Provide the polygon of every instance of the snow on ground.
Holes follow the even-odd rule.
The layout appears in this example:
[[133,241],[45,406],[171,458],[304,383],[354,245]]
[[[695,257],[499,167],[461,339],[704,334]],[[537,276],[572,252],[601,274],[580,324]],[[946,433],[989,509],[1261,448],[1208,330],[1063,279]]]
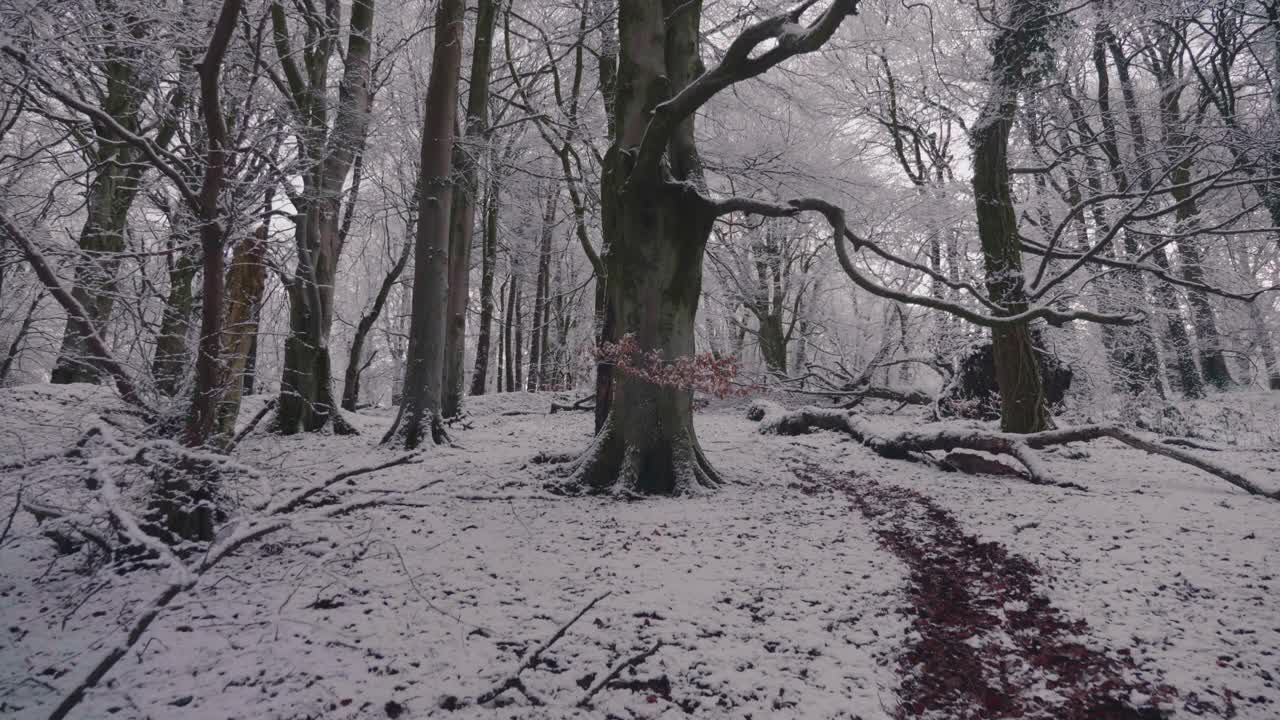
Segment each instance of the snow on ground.
[[[587,413],[545,414],[550,398],[519,393],[473,400],[469,427],[452,430],[457,447],[429,450],[421,461],[340,482],[324,502],[384,496],[410,489],[427,507],[373,507],[334,520],[304,523],[245,547],[165,611],[140,642],[70,716],[82,718],[675,717],[885,718],[892,715],[910,617],[904,614],[907,569],[878,543],[869,522],[827,494],[807,492],[792,470],[809,462],[923,492],[952,513],[966,532],[1001,543],[1039,566],[1052,603],[1089,623],[1091,645],[1133,649],[1140,673],[1179,690],[1174,717],[1280,717],[1280,503],[1248,496],[1193,469],[1108,442],[1044,456],[1057,476],[1085,485],[1089,492],[1032,486],[1009,478],[958,475],[880,457],[832,432],[793,438],[760,436],[738,406],[715,407],[698,416],[698,431],[714,464],[737,483],[709,497],[638,501],[550,496],[542,489],[550,470],[530,462],[539,453],[568,453],[586,446],[592,421]],[[0,552],[0,715],[43,717],[164,580],[156,573],[87,573],[76,556],[60,557],[23,511]],[[74,443],[92,412],[127,425],[105,389],[32,386],[0,391],[0,468]],[[394,458],[376,445],[390,414],[375,408],[352,418],[362,436],[280,438],[256,432],[240,448],[241,459],[267,470],[278,496],[349,469]],[[522,657],[607,591],[521,678],[527,693],[507,689],[498,710],[464,705],[518,668]],[[0,471],[0,529],[23,486],[25,499],[62,500],[76,489],[11,467]],[[1225,459],[1275,482],[1280,454],[1251,440]],[[657,651],[595,696],[590,710],[574,706],[608,669],[659,644]],[[456,712],[439,707],[451,695],[464,707]]]

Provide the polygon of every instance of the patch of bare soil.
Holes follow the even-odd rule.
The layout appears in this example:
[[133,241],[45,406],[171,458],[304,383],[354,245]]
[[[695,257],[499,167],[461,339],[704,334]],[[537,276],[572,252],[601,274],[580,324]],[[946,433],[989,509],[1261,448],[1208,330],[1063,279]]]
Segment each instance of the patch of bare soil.
[[1040,573],[1032,563],[1001,546],[965,533],[954,517],[928,497],[910,489],[850,475],[837,476],[812,466],[796,469],[801,489],[826,486],[846,495],[854,508],[870,520],[881,543],[910,568],[909,613],[913,618],[908,646],[898,660],[902,678],[895,718],[942,717],[967,720],[1014,718],[1066,720],[1158,720],[1167,716],[1159,709],[1177,694],[1167,685],[1152,686],[1137,679],[1130,649],[1100,650],[1086,646],[1087,622],[1069,617],[1036,590]]

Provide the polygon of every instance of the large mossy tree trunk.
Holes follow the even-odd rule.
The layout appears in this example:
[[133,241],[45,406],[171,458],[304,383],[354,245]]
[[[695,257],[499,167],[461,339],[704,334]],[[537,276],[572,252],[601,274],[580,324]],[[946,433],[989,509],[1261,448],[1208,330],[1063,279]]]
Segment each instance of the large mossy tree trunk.
[[[612,97],[614,139],[604,159],[601,186],[605,269],[604,340],[617,342],[629,335],[642,356],[653,353],[667,363],[692,355],[705,249],[714,221],[727,205],[708,199],[695,137],[696,111],[717,94],[745,79],[759,76],[785,59],[820,48],[856,8],[857,0],[832,0],[810,21],[803,16],[818,3],[809,2],[747,26],[731,43],[715,68],[705,70],[700,57],[702,6],[701,0],[620,0],[617,14],[618,52]],[[693,493],[715,487],[721,481],[700,448],[693,424],[693,391],[686,382],[660,383],[621,365],[613,367],[608,388],[598,387],[596,405],[608,411],[590,449],[575,463],[568,490],[673,494]],[[636,358],[635,366],[647,366],[645,358]]]
[[[128,169],[127,163],[134,162],[130,153],[124,146],[104,143],[96,159],[97,172],[90,184],[87,201],[87,218],[79,237],[72,296],[89,312],[92,323],[105,338],[114,305],[120,254],[124,249],[128,214],[136,193],[137,178]],[[96,382],[99,376],[96,366],[87,359],[92,357],[87,340],[74,322],[68,322],[50,381],[56,384]]]
[[[1009,135],[1017,108],[1019,93],[1033,84],[1040,54],[1049,51],[1049,16],[1057,6],[1056,0],[1011,0],[1004,23],[991,44],[993,56],[989,94],[970,133],[974,168],[973,184],[979,235],[983,251],[988,294],[1012,316],[1028,309],[1016,212],[1011,194],[1008,155]],[[992,327],[996,379],[1001,398],[1001,427],[1005,432],[1030,433],[1053,428],[1030,328],[1025,322]]]
[[[642,350],[658,350],[666,362],[694,354],[694,324],[700,296],[703,252],[715,217],[696,192],[664,183],[649,187],[612,188],[615,206],[606,210],[613,236],[605,260],[610,278],[608,303],[615,316],[615,341],[630,333]],[[721,484],[699,446],[693,423],[692,389],[658,385],[646,378],[615,369],[612,379],[608,415],[594,442],[575,471],[574,481],[587,490],[617,489],[627,492],[662,494],[686,494]]]
[[[114,305],[120,256],[124,249],[129,213],[139,190],[141,178],[147,167],[137,149],[122,140],[110,125],[94,120],[92,136],[97,140],[86,149],[86,159],[92,174],[85,196],[86,218],[79,237],[72,296],[88,311],[89,319],[105,341]],[[100,109],[126,131],[138,134],[143,121],[139,116],[149,93],[149,85],[139,74],[137,65],[142,45],[148,39],[150,22],[136,22],[130,32],[131,37],[122,42],[107,42],[103,48],[105,57],[98,67],[103,81]],[[98,381],[99,373],[89,347],[89,341],[76,322],[68,321],[51,377],[52,383],[61,384]],[[166,147],[173,133],[173,123],[163,122],[154,142],[158,147]]]
[[[693,354],[695,319],[701,292],[702,261],[716,215],[697,191],[703,183],[691,116],[681,119],[666,148],[666,162],[635,166],[636,152],[644,138],[653,106],[688,85],[703,69],[698,51],[701,2],[623,0],[618,13],[619,50],[615,99],[616,138],[605,159],[601,191],[606,269],[606,341],[616,342],[630,334],[642,352],[658,351],[665,362]],[[616,367],[608,383],[596,385],[607,394],[595,400],[608,411],[591,447],[579,461],[571,482],[577,489],[682,495],[717,486],[721,481],[701,451],[693,425],[692,389],[657,384]]]
[[337,202],[332,202],[324,214],[317,206],[296,217],[296,228],[299,257],[297,270],[287,286],[290,312],[276,422],[277,430],[284,434],[319,431],[335,419],[335,430],[343,429],[333,395],[332,368],[329,339],[333,315],[333,287],[337,245]]
[[168,271],[169,289],[162,312],[160,328],[155,340],[155,351],[152,362],[152,374],[158,391],[171,398],[178,392],[190,363],[190,353],[188,349],[188,338],[194,306],[193,281],[199,266],[198,248],[191,246],[184,237],[182,247],[176,251],[176,257]]

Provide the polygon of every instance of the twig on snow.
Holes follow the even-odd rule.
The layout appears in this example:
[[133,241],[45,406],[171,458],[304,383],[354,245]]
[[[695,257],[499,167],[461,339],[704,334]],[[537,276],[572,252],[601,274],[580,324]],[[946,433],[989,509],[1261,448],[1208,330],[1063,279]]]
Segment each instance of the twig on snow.
[[11,529],[15,517],[19,509],[22,505],[22,496],[25,486],[20,486],[17,491],[13,508],[9,514],[3,531],[0,531],[0,547],[2,547]]
[[591,687],[579,701],[577,707],[588,708],[593,697],[610,682],[617,678],[625,669],[637,666],[658,651],[664,644],[659,640],[653,646],[638,654],[619,662],[602,678],[595,683]]
[[309,487],[295,494],[291,498],[265,510],[267,515],[281,515],[295,510],[313,496],[344,480],[354,477],[413,462],[421,456],[420,452],[414,451],[389,461],[373,466],[355,468],[343,471],[320,483]]
[[268,401],[242,430],[234,436],[227,449],[229,451],[234,448],[246,437],[250,434],[267,414],[276,407],[277,398],[273,398]]
[[523,687],[519,676],[522,672],[535,666],[539,661],[544,653],[567,632],[569,628],[588,612],[600,601],[612,593],[606,590],[592,600],[567,622],[560,626],[557,631],[532,652],[526,654],[519,666],[493,687],[476,698],[475,705],[481,705],[490,702],[509,689]]

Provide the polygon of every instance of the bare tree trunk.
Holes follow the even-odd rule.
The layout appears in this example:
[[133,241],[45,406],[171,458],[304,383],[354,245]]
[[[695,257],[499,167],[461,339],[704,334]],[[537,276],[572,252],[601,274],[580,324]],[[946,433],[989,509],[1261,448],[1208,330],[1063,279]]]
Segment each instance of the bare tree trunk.
[[112,355],[91,321],[89,311],[81,305],[72,293],[63,288],[52,267],[37,248],[6,215],[0,210],[0,228],[17,246],[45,287],[68,315],[70,323],[75,323],[77,334],[84,339],[89,351],[86,361],[92,363],[112,377],[121,396],[124,400],[149,412],[128,372]]
[[478,190],[478,156],[488,129],[488,107],[492,41],[497,12],[498,0],[479,0],[474,38],[466,114],[465,141],[455,151],[459,166],[460,186],[454,190],[451,225],[448,312],[449,323],[446,335],[446,357],[442,411],[445,417],[454,417],[461,412],[465,378],[465,337],[476,201]]
[[516,287],[516,277],[512,273],[504,283],[505,293],[505,301],[502,322],[502,361],[500,370],[501,374],[498,391],[510,392],[515,388],[514,363],[512,359],[512,335],[514,327],[512,319],[515,309]]
[[538,266],[535,284],[535,292],[530,339],[530,362],[526,389],[531,392],[537,390],[543,374],[543,366],[546,361],[544,354],[549,323],[547,311],[547,290],[549,286],[551,247],[558,201],[559,187],[554,184],[546,196],[539,241]]
[[32,302],[10,344],[3,361],[0,365],[0,386],[2,386],[9,374],[17,358],[21,352],[22,344],[34,322],[36,310],[44,297],[44,291],[39,291]]
[[328,67],[336,45],[336,39],[309,26],[302,55],[305,61],[303,69],[298,67],[283,5],[276,0],[270,6],[274,42],[292,106],[302,125],[296,133],[300,150],[310,163],[303,176],[303,193],[296,198],[295,241],[298,255],[297,268],[288,286],[290,325],[276,419],[278,431],[285,434],[318,431],[333,421],[336,432],[354,432],[341,418],[333,398],[332,365],[328,344],[333,315],[334,277],[342,251],[340,213],[345,184],[356,157],[361,154],[367,135],[371,97],[370,79],[374,13],[374,0],[354,0],[351,6],[347,49],[342,55],[344,73],[338,87],[338,101],[330,128],[330,114],[319,110],[329,105]]
[[[488,371],[492,340],[492,330],[494,311],[494,280],[497,257],[497,224],[499,203],[497,183],[490,181],[485,204],[485,218],[482,257],[482,272],[480,294],[481,309],[475,363],[470,394],[474,396],[486,394]],[[500,379],[501,358],[495,366],[499,368],[498,374]]]
[[359,401],[364,345],[368,335],[379,318],[390,294],[407,264],[410,253],[414,246],[406,237],[401,253],[392,268],[384,278],[369,310],[363,314],[358,324],[349,350],[347,364],[344,376],[344,384],[341,407],[353,413],[356,409]]
[[405,377],[405,396],[397,417],[383,440],[411,449],[425,442],[439,443],[446,439],[441,411],[448,301],[450,212],[452,204],[451,170],[455,128],[454,119],[462,54],[465,0],[442,0],[437,10],[433,59],[426,100],[420,164],[419,213],[416,236],[414,280],[408,356]]
[[[1247,304],[1250,321],[1252,340],[1254,345],[1258,348],[1263,358],[1268,377],[1268,387],[1272,390],[1280,390],[1280,365],[1270,331],[1265,321],[1259,300],[1255,300]],[[0,373],[0,381],[4,374]]]
[[[1047,17],[1057,6],[1056,0],[1011,0],[1005,24],[994,43],[990,92],[971,131],[974,171],[973,182],[979,233],[984,253],[987,289],[992,300],[1003,306],[1008,314],[1022,313],[1028,307],[1016,215],[1009,184],[1008,140],[1020,92],[1031,84],[1024,74],[1033,64],[1032,55],[1043,50],[1049,30]],[[992,328],[996,378],[1001,398],[1001,426],[1005,432],[1024,433],[1039,432],[1053,427],[1030,328],[1025,323]]]
[[236,424],[245,387],[246,373],[257,338],[259,310],[265,287],[268,226],[263,222],[253,236],[245,237],[235,250],[226,281],[226,315],[224,323],[222,344],[223,368],[222,393],[218,408],[217,435],[227,441],[234,437]]
[[177,256],[168,272],[169,290],[162,313],[160,329],[155,340],[156,346],[152,364],[152,374],[155,380],[157,390],[170,397],[177,393],[190,362],[187,342],[194,303],[194,299],[191,286],[198,267],[198,255],[195,248],[187,247],[187,239],[183,238],[174,244],[183,246],[177,250]]
[[223,349],[224,251],[226,226],[221,216],[220,200],[226,171],[229,140],[220,95],[220,76],[223,59],[231,41],[243,0],[224,0],[208,49],[197,67],[200,80],[201,111],[204,121],[207,147],[203,179],[198,198],[202,257],[201,325],[196,366],[194,396],[184,434],[184,443],[190,446],[205,445],[212,439],[217,427],[224,375],[221,361]]
[[[87,189],[85,222],[80,234],[72,295],[88,313],[87,319],[105,341],[114,304],[120,253],[124,250],[129,211],[136,196],[143,167],[131,146],[114,138],[109,128],[97,130],[100,137],[92,159],[93,176]],[[101,106],[117,123],[130,132],[138,132],[138,112],[145,93],[135,76],[136,50],[109,45],[102,69],[106,82],[106,94]],[[94,363],[87,360],[92,354],[87,337],[80,332],[78,323],[69,320],[51,378],[54,384],[97,382],[98,374]]]
[[509,391],[514,391],[524,387],[523,328],[523,310],[522,305],[523,295],[519,276],[515,276],[512,281],[514,292],[514,305],[512,311],[513,335],[512,354],[509,360],[512,364],[514,369],[514,384],[509,387]]

